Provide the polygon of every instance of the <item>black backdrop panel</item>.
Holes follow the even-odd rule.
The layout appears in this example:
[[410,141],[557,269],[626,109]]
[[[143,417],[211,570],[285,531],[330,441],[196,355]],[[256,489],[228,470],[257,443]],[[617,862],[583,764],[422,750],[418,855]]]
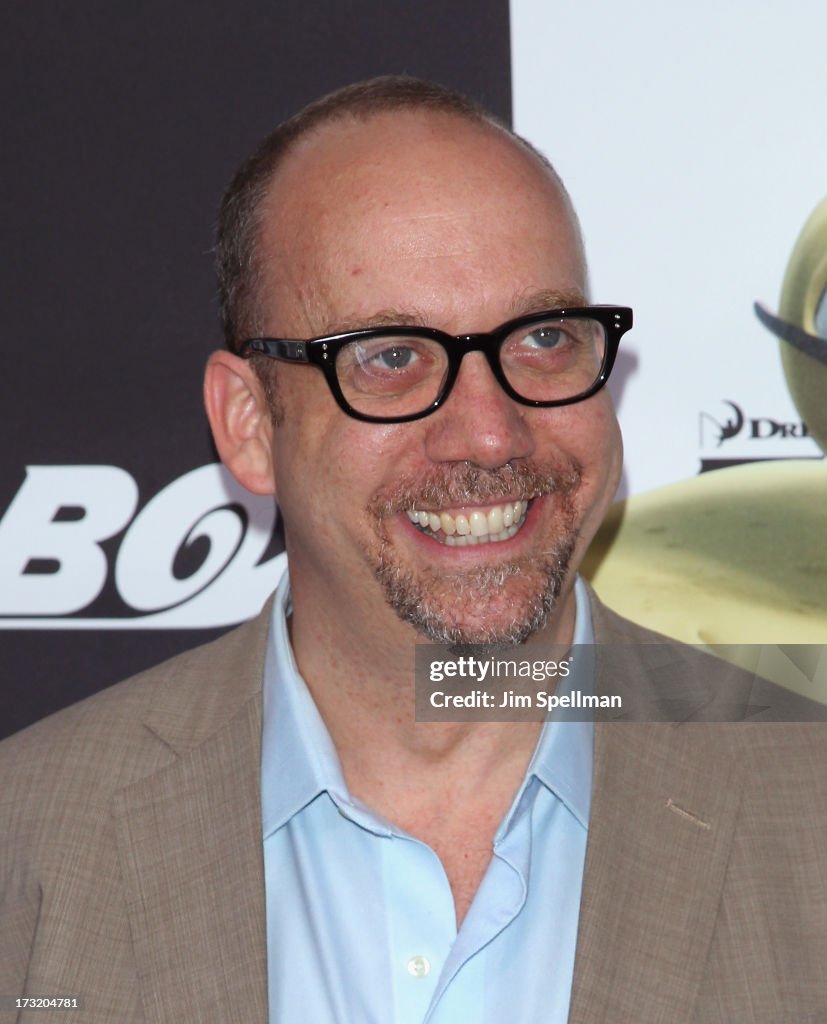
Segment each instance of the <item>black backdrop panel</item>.
[[[0,449],[0,517],[26,482],[26,467],[110,466],[124,469],[137,484],[137,511],[180,477],[214,458],[201,408],[200,377],[206,354],[219,343],[211,264],[212,227],[218,199],[236,164],[273,125],[322,92],[370,75],[400,71],[432,78],[473,94],[508,121],[511,111],[507,0],[456,0],[452,3],[324,0],[315,4],[242,0],[234,4],[149,2],[139,5],[31,0],[6,18],[0,44],[3,107],[2,222],[3,256],[0,314],[5,360],[0,379],[0,414],[5,442]],[[76,616],[79,628],[21,628],[7,607],[0,616],[2,657],[1,736],[161,659],[218,634],[218,629],[94,629],[88,619],[128,614],[114,581],[114,563],[125,529],[102,544],[107,575],[97,597]],[[56,569],[45,559],[27,569],[47,575]],[[6,537],[6,571],[13,546],[27,541]],[[0,549],[0,602],[4,584]]]

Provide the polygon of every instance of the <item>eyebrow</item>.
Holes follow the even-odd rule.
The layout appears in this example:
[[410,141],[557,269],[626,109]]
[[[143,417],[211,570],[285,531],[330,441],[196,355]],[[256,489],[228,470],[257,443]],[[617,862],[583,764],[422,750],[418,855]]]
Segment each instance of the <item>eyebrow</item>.
[[[424,314],[414,309],[404,310],[387,308],[379,311],[369,317],[346,318],[326,324],[324,332],[320,337],[337,335],[359,330],[394,326],[413,327],[429,327],[433,326]],[[545,289],[538,292],[518,296],[511,304],[511,312],[507,320],[549,309],[562,309],[589,305],[581,290],[575,289],[563,290]]]
[[512,303],[513,316],[517,317],[549,309],[562,309],[587,306],[589,304],[584,294],[578,289],[559,290],[545,289],[538,292],[522,295]]
[[345,318],[326,325],[325,334],[330,335],[335,335],[358,330],[394,326],[428,327],[427,319],[420,312],[413,310],[404,310],[384,309],[368,317]]

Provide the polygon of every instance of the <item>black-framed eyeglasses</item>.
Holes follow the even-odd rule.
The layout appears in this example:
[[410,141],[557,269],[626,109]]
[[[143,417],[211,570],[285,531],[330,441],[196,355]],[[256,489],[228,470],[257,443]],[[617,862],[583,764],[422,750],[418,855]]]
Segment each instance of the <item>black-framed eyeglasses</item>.
[[393,326],[364,329],[306,340],[257,338],[244,341],[238,353],[245,358],[260,355],[290,363],[314,364],[324,373],[333,396],[344,412],[358,420],[381,423],[413,421],[433,413],[446,401],[457,378],[462,360],[469,351],[483,352],[498,383],[513,400],[525,405],[539,407],[563,406],[587,399],[605,385],[614,364],[620,339],[633,325],[632,309],[623,306],[599,305],[541,311],[516,318],[489,332],[456,336],[428,327]]

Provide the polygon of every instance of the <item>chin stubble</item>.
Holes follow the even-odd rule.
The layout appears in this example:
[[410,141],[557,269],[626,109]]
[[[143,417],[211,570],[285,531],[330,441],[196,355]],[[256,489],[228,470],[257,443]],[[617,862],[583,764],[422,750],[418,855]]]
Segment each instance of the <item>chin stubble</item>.
[[[573,498],[581,478],[580,466],[573,459],[562,466],[541,466],[525,462],[489,471],[466,463],[446,466],[417,481],[404,481],[391,492],[378,493],[369,509],[382,542],[373,570],[389,604],[398,616],[436,644],[520,644],[548,623],[568,574],[577,535]],[[400,564],[395,547],[387,537],[386,524],[390,517],[412,508],[439,508],[485,504],[499,498],[516,497],[527,500],[548,495],[556,496],[559,530],[552,546],[529,559],[514,560],[438,576],[426,568],[419,572]],[[519,588],[520,579],[529,592],[515,593],[510,616],[496,613],[496,621],[486,623],[485,604],[501,597],[510,580]],[[480,615],[457,616],[456,609],[480,609]],[[536,579],[533,591],[529,580]]]

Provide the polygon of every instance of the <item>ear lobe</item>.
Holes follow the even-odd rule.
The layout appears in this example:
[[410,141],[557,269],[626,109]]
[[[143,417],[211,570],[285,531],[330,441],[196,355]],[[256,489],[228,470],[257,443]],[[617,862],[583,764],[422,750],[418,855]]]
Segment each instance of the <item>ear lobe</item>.
[[271,413],[260,382],[249,361],[225,351],[216,351],[210,357],[205,371],[204,388],[204,401],[215,444],[222,461],[239,483],[253,493],[263,495],[273,495],[275,490],[271,443],[272,433]]

